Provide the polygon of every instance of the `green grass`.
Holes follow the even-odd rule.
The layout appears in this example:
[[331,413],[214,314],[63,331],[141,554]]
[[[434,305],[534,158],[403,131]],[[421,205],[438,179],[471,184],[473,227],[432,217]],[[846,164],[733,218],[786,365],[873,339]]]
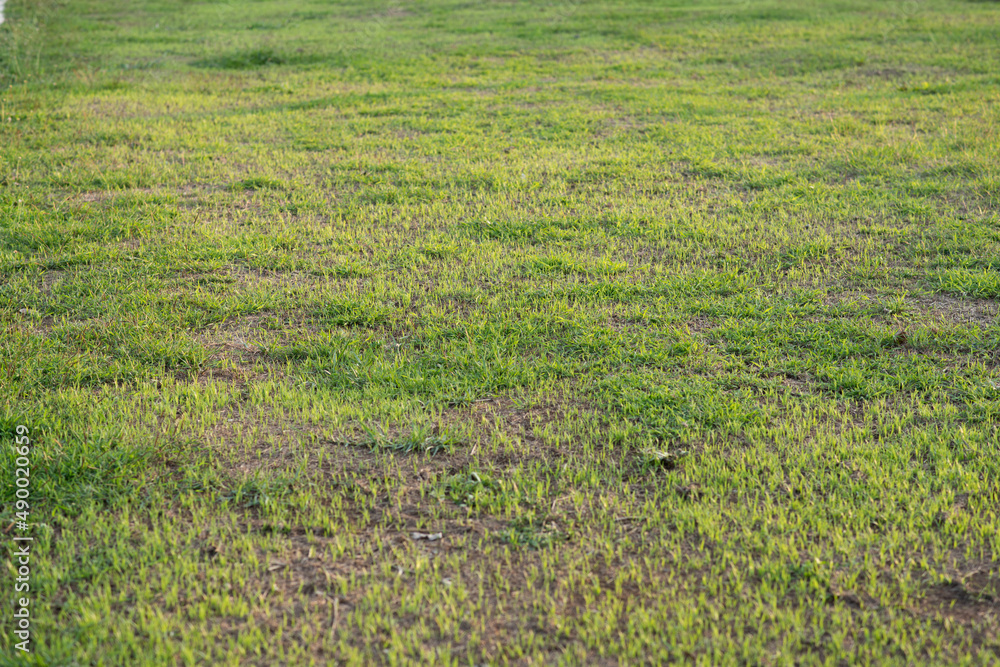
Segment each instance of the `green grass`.
[[[31,427],[33,656],[17,659],[10,612],[0,619],[0,663],[49,665],[560,664],[995,664],[1000,658],[1000,61],[1000,4],[959,0],[936,2],[453,2],[9,0],[0,34],[0,432],[3,439],[0,529],[14,521],[14,426]],[[14,549],[5,532],[4,569]]]

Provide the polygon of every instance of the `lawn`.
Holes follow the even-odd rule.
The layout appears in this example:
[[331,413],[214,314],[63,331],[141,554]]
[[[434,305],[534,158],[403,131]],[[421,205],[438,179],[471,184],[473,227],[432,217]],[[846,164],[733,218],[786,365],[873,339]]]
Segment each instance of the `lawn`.
[[[0,38],[0,567],[3,571],[0,665],[691,664],[709,665],[998,664],[1000,651],[1000,4],[994,2],[493,0],[319,1],[7,0]],[[15,593],[17,536],[31,536],[30,593]],[[16,435],[28,431],[29,498],[18,506]],[[16,599],[30,596],[30,655],[16,649]]]

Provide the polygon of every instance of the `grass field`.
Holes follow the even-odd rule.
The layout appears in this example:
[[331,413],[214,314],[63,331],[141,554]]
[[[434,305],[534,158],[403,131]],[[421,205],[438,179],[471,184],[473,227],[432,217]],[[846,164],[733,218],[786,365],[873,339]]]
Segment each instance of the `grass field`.
[[[2,597],[0,665],[554,664],[998,664],[1000,649],[1000,4],[993,2],[495,0],[302,1],[8,0],[0,33],[0,379]],[[31,655],[19,655],[14,632],[16,426],[30,429]]]

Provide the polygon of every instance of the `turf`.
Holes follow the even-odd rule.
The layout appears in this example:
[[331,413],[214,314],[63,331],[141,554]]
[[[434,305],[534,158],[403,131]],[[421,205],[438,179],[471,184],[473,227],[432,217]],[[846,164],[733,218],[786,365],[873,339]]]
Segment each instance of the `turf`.
[[31,428],[33,654],[17,661],[10,612],[0,620],[0,660],[34,665],[577,664],[995,664],[1000,658],[1000,75],[1000,6],[992,2],[623,2],[456,2],[9,0],[0,32],[0,410],[4,568],[13,573],[15,426]]

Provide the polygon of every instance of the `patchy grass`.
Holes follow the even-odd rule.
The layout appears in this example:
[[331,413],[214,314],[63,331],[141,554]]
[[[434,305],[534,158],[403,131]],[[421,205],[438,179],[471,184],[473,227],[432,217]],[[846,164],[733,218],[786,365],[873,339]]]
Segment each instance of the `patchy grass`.
[[[34,664],[715,664],[994,664],[1000,657],[1000,272],[997,3],[841,3],[375,2],[210,3],[8,0],[0,37],[0,462],[12,477],[14,427],[27,424],[35,443],[32,466]],[[2,485],[0,527],[12,534],[14,485]],[[14,657],[11,616],[2,616],[3,660]]]

